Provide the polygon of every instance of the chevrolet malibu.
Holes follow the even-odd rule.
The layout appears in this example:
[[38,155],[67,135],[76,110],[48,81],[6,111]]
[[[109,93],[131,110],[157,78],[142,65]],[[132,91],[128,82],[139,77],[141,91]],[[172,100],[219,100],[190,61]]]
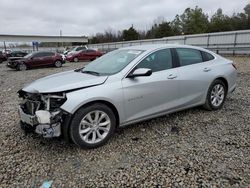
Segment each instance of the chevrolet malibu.
[[33,68],[42,67],[54,66],[58,68],[62,66],[63,62],[64,64],[65,62],[60,54],[52,52],[34,52],[27,55],[22,58],[9,58],[8,61],[7,66],[10,68],[22,71]]
[[21,120],[21,126],[24,130],[31,131],[43,135],[43,137],[56,137],[63,136],[67,141],[72,141],[79,146],[85,148],[94,148],[102,145],[106,143],[118,127],[120,127],[196,106],[202,106],[209,110],[217,110],[222,107],[227,95],[235,90],[236,84],[236,68],[232,61],[224,58],[210,51],[197,47],[182,45],[161,45],[149,45],[135,46],[119,49],[109,53],[99,58],[80,69],[60,73],[43,78],[36,81],[25,87],[18,92],[20,97],[23,98],[19,108],[19,112]]

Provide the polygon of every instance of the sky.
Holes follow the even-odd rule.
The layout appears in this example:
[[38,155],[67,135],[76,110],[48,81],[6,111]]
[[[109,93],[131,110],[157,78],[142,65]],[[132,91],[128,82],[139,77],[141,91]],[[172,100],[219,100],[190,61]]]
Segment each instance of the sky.
[[63,36],[90,36],[106,30],[113,30],[115,31],[129,28],[132,24],[137,29],[142,30],[149,29],[156,18],[161,17],[168,21],[172,21],[176,14],[182,14],[187,7],[195,8],[193,7],[198,6],[206,13],[210,16],[214,14],[218,8],[222,8],[225,14],[231,15],[235,12],[243,12],[243,8],[250,2],[250,0],[87,0],[5,0],[0,0],[0,34],[33,35],[59,35],[61,30]]

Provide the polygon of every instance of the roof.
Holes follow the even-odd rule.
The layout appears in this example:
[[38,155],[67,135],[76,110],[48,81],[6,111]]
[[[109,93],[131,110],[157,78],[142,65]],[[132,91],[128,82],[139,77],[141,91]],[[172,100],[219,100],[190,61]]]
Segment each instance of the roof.
[[202,50],[204,49],[199,47],[188,45],[172,44],[148,44],[144,45],[140,45],[132,46],[121,48],[119,49],[129,49],[144,50],[154,50],[162,48],[187,48],[200,49],[198,50],[202,49]]

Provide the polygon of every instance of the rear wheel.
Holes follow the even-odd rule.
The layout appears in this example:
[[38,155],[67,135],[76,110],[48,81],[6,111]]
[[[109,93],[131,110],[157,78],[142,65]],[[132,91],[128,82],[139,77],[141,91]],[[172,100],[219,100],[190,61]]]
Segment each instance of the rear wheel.
[[22,71],[27,70],[27,66],[23,63],[17,65],[17,70]]
[[74,62],[78,62],[79,60],[76,56],[73,60]]
[[70,128],[70,134],[72,139],[74,143],[83,148],[95,148],[104,145],[110,138],[114,132],[115,130],[116,124],[115,126],[116,122],[115,116],[112,110],[107,106],[103,104],[101,104],[97,103],[90,106],[87,106],[80,109],[76,112],[72,120],[72,122]]
[[58,60],[54,63],[55,67],[58,67],[56,68],[62,67],[62,62],[59,60]]
[[225,84],[222,80],[218,80],[218,79],[214,81],[210,86],[207,94],[206,103],[204,104],[204,108],[208,110],[215,110],[220,109],[223,105],[226,98],[227,93],[227,89]]

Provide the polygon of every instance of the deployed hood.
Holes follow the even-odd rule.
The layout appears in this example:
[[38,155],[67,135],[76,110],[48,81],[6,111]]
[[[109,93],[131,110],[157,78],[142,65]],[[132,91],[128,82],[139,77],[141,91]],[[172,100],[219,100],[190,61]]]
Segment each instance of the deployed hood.
[[9,61],[20,60],[27,60],[23,57],[9,57],[8,59]]
[[50,93],[66,91],[78,89],[103,84],[106,80],[108,76],[97,76],[79,72],[71,71],[67,71],[42,78],[35,81],[30,84],[22,89],[23,91],[31,93]]

